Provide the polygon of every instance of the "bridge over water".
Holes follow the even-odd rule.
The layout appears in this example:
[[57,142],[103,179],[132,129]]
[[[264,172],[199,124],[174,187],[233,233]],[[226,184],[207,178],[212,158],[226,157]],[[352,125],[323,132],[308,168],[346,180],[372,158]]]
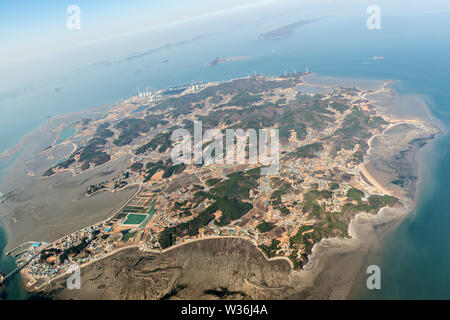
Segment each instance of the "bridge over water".
[[10,279],[16,274],[19,272],[25,267],[40,254],[41,251],[38,251],[37,253],[33,255],[30,259],[23,264],[12,271],[4,277],[3,282],[4,283],[5,283]]
[[[45,247],[45,245],[43,246],[41,242],[34,241],[30,241],[22,244],[12,249],[5,253],[5,255],[11,255],[16,251],[17,251],[27,245],[31,246],[30,247],[21,251],[14,255],[15,258],[22,254],[26,252],[30,249],[32,244],[38,243],[41,247],[33,256],[24,263],[19,266],[8,274],[4,276],[3,280],[0,284],[0,285],[4,284],[15,275],[19,272],[38,256]],[[25,260],[25,258],[21,258],[17,260],[16,259],[16,263]]]

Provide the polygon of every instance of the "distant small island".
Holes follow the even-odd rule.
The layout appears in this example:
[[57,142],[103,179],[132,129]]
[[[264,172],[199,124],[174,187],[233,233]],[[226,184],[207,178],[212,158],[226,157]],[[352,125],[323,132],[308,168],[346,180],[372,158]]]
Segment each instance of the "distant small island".
[[294,30],[298,28],[318,20],[320,19],[312,19],[308,20],[301,20],[281,27],[262,34],[258,37],[259,39],[268,40],[281,39],[286,38],[293,34]]
[[248,59],[250,57],[248,56],[239,56],[235,57],[223,58],[217,57],[208,64],[208,66],[212,67],[217,65],[218,64],[227,63],[240,60]]

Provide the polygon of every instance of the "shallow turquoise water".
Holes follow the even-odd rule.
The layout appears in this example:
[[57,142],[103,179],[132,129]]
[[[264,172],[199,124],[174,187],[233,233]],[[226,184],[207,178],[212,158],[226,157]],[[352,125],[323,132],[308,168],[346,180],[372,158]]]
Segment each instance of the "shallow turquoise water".
[[450,299],[450,255],[448,251],[450,244],[449,228],[450,224],[450,179],[449,156],[450,140],[449,135],[444,135],[437,141],[433,151],[428,155],[430,164],[426,173],[419,196],[417,209],[391,234],[382,239],[381,248],[371,252],[367,260],[367,265],[376,264],[381,267],[381,290],[367,290],[364,284],[367,274],[359,279],[360,283],[354,289],[353,298],[364,299]]
[[72,127],[67,127],[69,128],[64,128],[61,132],[56,142],[56,144],[59,144],[63,142],[71,137],[76,133],[76,129]]

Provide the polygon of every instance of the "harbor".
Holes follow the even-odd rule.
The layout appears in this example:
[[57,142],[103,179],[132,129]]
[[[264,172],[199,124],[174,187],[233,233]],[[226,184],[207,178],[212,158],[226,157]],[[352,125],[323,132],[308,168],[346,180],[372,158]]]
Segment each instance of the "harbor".
[[17,265],[15,260],[13,256],[6,255],[4,250],[6,245],[6,235],[4,231],[3,227],[0,223],[0,284],[0,300],[16,300],[25,299],[28,297],[28,293],[21,287],[21,278],[20,273],[15,273],[13,277],[11,277],[6,280],[7,275],[17,269]]

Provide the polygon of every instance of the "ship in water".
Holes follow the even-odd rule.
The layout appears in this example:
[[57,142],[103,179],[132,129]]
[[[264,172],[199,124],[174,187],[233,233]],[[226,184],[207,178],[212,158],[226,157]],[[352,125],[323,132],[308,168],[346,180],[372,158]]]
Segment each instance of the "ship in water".
[[2,204],[4,202],[3,197],[4,197],[3,193],[0,192],[0,204]]
[[384,57],[382,56],[373,56],[373,57],[361,59],[363,60],[362,64],[367,65],[374,63],[376,62],[374,61],[380,60],[384,60]]

